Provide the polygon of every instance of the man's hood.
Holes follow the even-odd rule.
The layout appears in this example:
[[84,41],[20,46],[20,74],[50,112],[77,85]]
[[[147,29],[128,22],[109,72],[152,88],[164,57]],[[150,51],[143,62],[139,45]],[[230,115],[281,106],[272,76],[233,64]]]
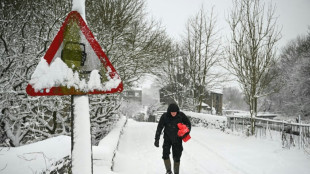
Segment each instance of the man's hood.
[[168,106],[167,113],[170,115],[171,112],[180,112],[179,108],[177,104],[171,104]]

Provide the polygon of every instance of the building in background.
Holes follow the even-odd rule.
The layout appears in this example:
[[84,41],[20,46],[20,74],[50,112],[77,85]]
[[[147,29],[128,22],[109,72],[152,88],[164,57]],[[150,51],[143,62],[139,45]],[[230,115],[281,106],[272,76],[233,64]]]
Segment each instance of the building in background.
[[[203,102],[208,105],[209,105],[211,113],[211,114],[222,115],[223,109],[222,110],[223,104],[223,93],[220,91],[210,91],[208,92],[204,95]],[[214,110],[216,111],[211,111],[213,110],[216,109]],[[212,109],[213,107],[214,109]]]
[[[202,108],[201,112],[204,113],[214,114],[218,115],[222,115],[223,108],[222,110],[223,104],[223,95],[222,91],[218,90],[213,90],[215,91],[209,91],[205,92],[205,93],[202,100]],[[171,103],[176,103],[175,99],[172,96],[174,95],[169,95],[171,90],[170,91],[168,87],[160,89],[160,103],[164,105],[167,105]],[[197,105],[195,109],[196,111],[198,110],[198,106]]]
[[142,106],[142,89],[136,88],[137,89],[124,90],[121,94],[122,98],[126,101],[128,102],[135,103]]

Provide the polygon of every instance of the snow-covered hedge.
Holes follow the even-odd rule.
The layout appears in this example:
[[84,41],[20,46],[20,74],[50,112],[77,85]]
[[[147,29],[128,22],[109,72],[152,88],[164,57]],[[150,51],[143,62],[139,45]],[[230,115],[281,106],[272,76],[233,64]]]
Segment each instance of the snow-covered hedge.
[[41,173],[44,174],[70,174],[72,173],[71,156],[67,155],[69,156],[67,156],[53,164],[50,168],[43,172]]
[[219,130],[225,131],[225,129],[227,125],[227,117],[223,116],[219,116],[207,114],[201,113],[197,113],[189,111],[184,111],[184,112],[189,118],[193,126],[200,126],[210,128],[221,129]]

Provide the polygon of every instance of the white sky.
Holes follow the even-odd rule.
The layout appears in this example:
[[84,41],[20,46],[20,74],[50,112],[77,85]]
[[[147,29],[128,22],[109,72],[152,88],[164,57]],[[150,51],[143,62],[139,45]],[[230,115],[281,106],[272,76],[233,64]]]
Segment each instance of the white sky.
[[[147,4],[147,10],[153,18],[161,21],[163,26],[167,28],[166,29],[167,33],[172,37],[179,40],[185,29],[185,25],[189,17],[194,16],[200,9],[202,4],[204,7],[204,9],[209,10],[213,5],[216,13],[218,17],[218,23],[222,31],[222,35],[226,35],[229,31],[228,26],[226,22],[226,17],[232,4],[232,0],[146,0]],[[293,39],[302,34],[306,34],[310,25],[310,0],[262,0],[268,3],[271,1],[277,5],[276,14],[279,18],[278,23],[281,28],[282,25],[282,34],[283,36],[279,43],[279,46],[284,46],[289,40]]]
[[[190,17],[196,16],[203,4],[204,9],[210,11],[213,5],[214,7],[214,11],[217,18],[218,29],[220,29],[222,39],[225,43],[227,37],[230,33],[229,27],[226,20],[232,6],[232,0],[146,0],[147,11],[149,16],[156,20],[161,22],[162,26],[166,28],[168,35],[177,40],[180,40],[182,35],[184,35],[186,23]],[[294,39],[298,36],[307,34],[310,27],[310,0],[263,0],[267,6],[270,2],[277,7],[275,14],[278,18],[278,24],[281,29],[282,26],[282,39],[278,43],[279,52],[282,47],[286,45],[290,40]],[[239,87],[237,82],[231,82],[231,86]],[[143,86],[149,87],[151,83],[145,82]]]

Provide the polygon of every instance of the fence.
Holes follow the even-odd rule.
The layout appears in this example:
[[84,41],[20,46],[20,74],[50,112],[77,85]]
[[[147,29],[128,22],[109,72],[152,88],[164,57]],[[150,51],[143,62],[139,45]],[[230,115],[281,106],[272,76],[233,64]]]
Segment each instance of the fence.
[[[271,119],[254,118],[255,128],[255,137],[264,137],[283,141],[282,142],[282,147],[289,148],[294,146],[298,146],[299,148],[310,149],[310,124],[295,123],[291,123],[283,121],[269,120]],[[250,135],[251,125],[251,118],[249,117],[227,116],[227,127],[234,132],[243,132]]]

